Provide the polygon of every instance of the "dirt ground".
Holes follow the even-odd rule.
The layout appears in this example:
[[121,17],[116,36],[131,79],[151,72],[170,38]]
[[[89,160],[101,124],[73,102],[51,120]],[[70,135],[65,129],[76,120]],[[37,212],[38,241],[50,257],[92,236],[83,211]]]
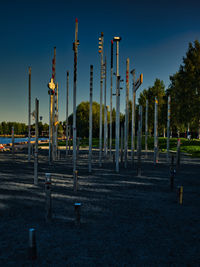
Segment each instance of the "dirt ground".
[[[61,151],[61,159],[50,167],[48,163],[47,151],[39,151],[39,186],[33,186],[33,160],[28,164],[26,153],[22,151],[15,154],[15,159],[10,152],[0,153],[0,266],[150,266],[200,266],[200,159],[190,158],[182,155],[180,166],[177,170],[175,178],[174,191],[170,191],[170,176],[169,167],[166,162],[166,154],[159,154],[159,164],[153,165],[153,155],[150,151],[147,158],[142,157],[142,177],[137,176],[136,168],[129,163],[127,169],[121,164],[120,173],[116,173],[111,159],[104,160],[101,169],[98,164],[98,155],[96,151],[93,156],[93,167],[92,174],[88,174],[88,151],[80,151],[78,162],[78,189],[77,193],[73,191],[72,156],[65,157],[65,151]],[[52,203],[53,217],[50,223],[45,221],[45,176],[47,172],[52,173]],[[29,234],[29,228],[35,228],[36,232],[37,254],[37,259],[33,261],[28,258]],[[75,225],[74,202],[81,202],[81,222],[80,226]],[[177,200],[177,186],[183,186],[183,205],[179,204]]]

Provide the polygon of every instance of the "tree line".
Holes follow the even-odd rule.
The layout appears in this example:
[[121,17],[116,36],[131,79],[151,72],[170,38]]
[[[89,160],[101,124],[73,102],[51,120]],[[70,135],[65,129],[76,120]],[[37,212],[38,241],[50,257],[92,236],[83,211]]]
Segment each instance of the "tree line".
[[[149,134],[153,133],[154,127],[154,109],[155,97],[158,97],[158,134],[161,136],[165,136],[167,121],[167,101],[169,94],[171,97],[171,114],[170,123],[172,135],[183,135],[188,129],[200,137],[200,44],[198,40],[193,43],[189,43],[189,46],[183,61],[178,70],[174,75],[170,76],[170,84],[168,88],[165,88],[164,82],[157,78],[154,83],[154,85],[145,89],[140,93],[136,107],[136,133],[137,129],[138,108],[141,104],[143,108],[143,132],[145,125],[145,116],[146,100],[148,100],[148,124]],[[89,133],[89,101],[81,102],[77,107],[77,135],[80,137],[88,137]],[[15,134],[28,134],[28,127],[25,123],[9,122],[2,122],[0,125],[0,134],[11,134],[12,125],[15,129]],[[92,106],[93,120],[93,137],[99,138],[100,104],[94,101]],[[39,122],[39,136],[48,136],[49,125],[45,123]],[[66,131],[66,124],[65,121],[58,124],[58,132],[59,136],[63,136]],[[132,101],[129,101],[129,135],[131,131],[132,109]],[[116,112],[114,107],[112,111],[113,133],[113,139],[115,136],[115,122]],[[68,119],[71,129],[73,124],[73,114],[71,114]],[[122,125],[125,120],[125,115],[120,113],[120,121]],[[104,124],[104,106],[102,106],[103,122]],[[108,111],[108,125],[110,122],[110,111]],[[34,133],[35,125],[33,124],[31,128]]]

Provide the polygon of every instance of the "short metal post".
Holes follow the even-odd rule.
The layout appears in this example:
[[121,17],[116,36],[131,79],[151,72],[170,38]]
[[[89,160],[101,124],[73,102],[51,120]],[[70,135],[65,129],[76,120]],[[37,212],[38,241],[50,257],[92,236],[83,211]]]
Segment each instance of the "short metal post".
[[50,173],[46,173],[45,176],[45,185],[46,201],[46,211],[45,218],[46,216],[46,221],[50,221],[52,218],[52,207],[51,192],[51,175]]
[[173,164],[170,169],[170,188],[172,192],[174,188],[174,179],[176,172],[176,171],[173,166]]
[[179,186],[178,189],[178,200],[180,205],[184,204],[183,203],[183,186]]
[[30,228],[29,231],[29,259],[31,260],[35,260],[37,257],[36,239],[36,232],[34,228]]
[[81,222],[81,203],[76,203],[74,204],[75,212],[75,224],[76,226],[80,226]]
[[78,173],[77,169],[74,173],[74,192],[77,192],[78,188]]

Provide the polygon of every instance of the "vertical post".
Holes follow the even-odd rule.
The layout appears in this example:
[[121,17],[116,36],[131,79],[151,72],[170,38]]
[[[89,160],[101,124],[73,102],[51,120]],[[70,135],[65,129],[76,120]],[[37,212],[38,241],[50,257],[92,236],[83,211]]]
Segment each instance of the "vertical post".
[[158,100],[156,96],[155,98],[155,103],[154,118],[154,164],[155,166],[157,162],[158,146],[158,129],[157,131],[158,125]]
[[180,165],[180,138],[178,138],[177,143],[177,147],[176,160],[176,164],[178,168]]
[[138,141],[137,147],[138,151],[137,152],[138,159],[137,174],[139,176],[141,176],[141,143],[142,139],[141,141],[142,131],[142,107],[140,104],[139,109],[138,125],[138,126],[137,143]]
[[106,157],[108,153],[108,106],[106,106]]
[[104,69],[104,157],[108,156],[107,155],[107,143],[106,130],[107,120],[106,111],[107,113],[106,108],[107,110],[106,105],[106,58],[105,56]]
[[116,82],[116,138],[115,142],[116,154],[116,172],[119,172],[119,140],[120,122],[120,84],[119,67],[119,41],[122,39],[119,37],[114,37],[114,41],[116,41],[116,79],[117,77]]
[[31,67],[29,67],[29,86],[28,101],[28,162],[30,162],[31,156]]
[[73,173],[75,173],[74,184],[74,192],[77,192],[78,186],[78,171],[77,170]]
[[111,66],[110,81],[111,82],[110,89],[110,156],[111,158],[112,150],[112,95],[113,79],[113,40],[111,40]]
[[133,69],[131,73],[133,76],[133,82],[132,97],[133,97],[132,102],[132,119],[131,136],[131,156],[132,166],[134,163],[134,158],[135,142],[135,101],[136,97],[135,82],[135,69]]
[[101,55],[101,65],[100,78],[101,76],[100,83],[100,119],[99,136],[99,165],[101,168],[102,164],[102,105],[103,89],[103,51],[104,39],[104,35],[102,31],[101,33],[101,37],[99,39],[99,52]]
[[29,259],[31,260],[35,260],[37,257],[36,239],[36,232],[34,228],[30,228],[29,231]]
[[14,136],[14,126],[12,126],[12,155],[14,158],[15,149]]
[[123,165],[123,143],[124,139],[123,136],[124,129],[123,128],[123,124],[121,124],[121,162]]
[[81,203],[76,203],[74,204],[75,214],[75,224],[76,226],[80,226],[81,220]]
[[89,124],[89,173],[93,172],[92,171],[92,105],[93,89],[93,65],[90,65],[90,103]]
[[58,126],[59,122],[58,109],[59,111],[58,107],[59,93],[58,84],[57,82],[56,91],[56,100],[55,115],[55,155],[57,159],[58,157]]
[[169,157],[170,141],[170,119],[171,113],[170,108],[171,102],[171,98],[172,97],[168,96],[168,102],[167,117],[167,161],[169,164]]
[[[55,90],[53,96],[53,104],[52,121],[52,156],[53,162],[56,158],[56,124],[55,126],[56,118],[56,107],[57,103],[56,102],[57,98],[56,97],[57,93],[57,89],[55,86]],[[56,83],[56,47],[54,47],[54,57],[52,63],[52,77],[54,81],[55,85]]]
[[145,149],[146,155],[147,157],[148,143],[148,101],[146,98],[146,103],[145,118]]
[[39,101],[36,97],[35,102],[35,145],[34,162],[34,185],[38,185],[38,125],[39,109]]
[[76,19],[75,28],[75,41],[73,45],[74,55],[74,75],[73,92],[73,170],[74,184],[75,186],[76,178],[76,141],[77,136],[76,121],[76,99],[77,81],[77,63],[78,45],[79,43],[78,38],[78,19]]
[[68,132],[68,112],[69,96],[69,71],[67,71],[67,84],[66,99],[66,157],[68,154],[68,137],[69,139]]
[[181,187],[178,187],[178,191],[179,203],[181,206],[183,203],[183,186],[179,186]]
[[126,105],[125,114],[125,152],[124,150],[125,158],[125,168],[127,168],[127,164],[128,148],[128,127],[129,115],[128,117],[129,113],[129,58],[127,58],[126,63],[126,100],[125,107]]
[[45,209],[45,217],[46,221],[50,221],[52,218],[52,208],[51,191],[51,174],[49,173],[45,173],[45,189],[46,197],[45,206],[46,204]]

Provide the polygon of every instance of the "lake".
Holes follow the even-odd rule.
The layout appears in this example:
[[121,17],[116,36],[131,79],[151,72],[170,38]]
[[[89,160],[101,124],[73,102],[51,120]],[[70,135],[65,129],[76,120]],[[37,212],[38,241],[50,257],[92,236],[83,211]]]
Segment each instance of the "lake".
[[[2,137],[0,137],[0,144],[7,144],[12,143],[12,138]],[[28,137],[24,137],[26,138],[15,138],[14,141],[15,143],[28,142]],[[48,140],[48,138],[39,138],[39,140]],[[35,138],[31,138],[31,141],[35,141]]]

